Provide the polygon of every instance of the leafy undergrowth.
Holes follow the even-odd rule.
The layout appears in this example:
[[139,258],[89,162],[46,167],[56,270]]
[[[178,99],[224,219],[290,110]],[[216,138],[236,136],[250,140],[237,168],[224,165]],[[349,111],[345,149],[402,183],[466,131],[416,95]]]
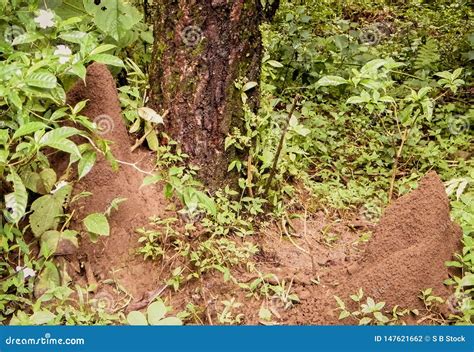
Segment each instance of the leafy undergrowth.
[[[451,316],[441,318],[435,307],[442,299],[425,290],[420,296],[435,323],[471,324],[474,311],[474,201],[472,78],[474,53],[473,14],[467,2],[434,1],[427,5],[414,0],[395,6],[383,1],[358,0],[349,2],[329,0],[299,4],[284,0],[274,23],[262,26],[265,48],[261,82],[246,82],[244,77],[234,85],[246,104],[246,92],[260,83],[262,98],[258,115],[246,108],[244,128],[229,133],[225,146],[248,152],[248,158],[232,160],[228,169],[239,174],[238,189],[220,189],[212,195],[195,179],[196,169],[186,165],[186,156],[173,141],[160,145],[168,137],[154,128],[162,122],[162,117],[145,107],[149,90],[146,71],[150,60],[151,31],[137,7],[119,0],[119,20],[112,25],[90,0],[81,1],[79,11],[65,5],[50,9],[39,8],[37,1],[0,1],[4,11],[0,18],[0,89],[0,184],[2,216],[0,223],[1,280],[0,295],[0,320],[5,324],[146,324],[209,323],[207,307],[188,304],[182,312],[169,313],[169,307],[157,295],[145,312],[126,312],[127,304],[110,310],[108,300],[93,296],[94,287],[73,286],[55,259],[66,249],[79,246],[78,233],[68,228],[73,215],[68,213],[69,205],[78,200],[71,197],[73,179],[70,174],[58,175],[49,161],[58,151],[69,154],[69,166],[77,165],[79,179],[87,175],[101,153],[114,165],[115,160],[97,124],[81,114],[86,102],[68,107],[65,93],[77,79],[84,79],[89,62],[106,63],[117,76],[124,121],[140,142],[157,153],[156,174],[145,179],[145,185],[164,184],[165,195],[181,207],[175,218],[153,218],[148,226],[136,230],[140,236],[137,256],[154,261],[172,260],[164,287],[178,293],[211,273],[220,273],[223,281],[237,286],[253,299],[276,300],[289,310],[300,300],[292,291],[292,283],[256,270],[253,259],[259,250],[252,238],[268,223],[290,223],[289,216],[300,211],[302,202],[309,213],[323,211],[348,217],[355,214],[374,223],[390,201],[414,188],[420,177],[430,170],[438,171],[452,200],[452,216],[463,228],[463,249],[447,266],[459,268],[461,273],[445,283],[454,287],[456,300]],[[373,324],[401,323],[400,317],[414,313],[410,307],[389,307],[363,295],[363,289],[349,298],[360,305],[355,311],[347,311],[343,296],[333,306],[341,311],[341,319],[355,319],[350,323]],[[123,200],[117,198],[104,213],[92,213],[83,221],[92,239],[111,234],[107,219]],[[239,324],[245,320],[240,311],[243,303],[232,297],[222,301],[213,319],[221,324]],[[238,266],[257,276],[249,283],[241,282],[231,273]],[[275,312],[263,304],[258,313],[261,322],[270,324]],[[329,249],[334,239],[322,233]]]

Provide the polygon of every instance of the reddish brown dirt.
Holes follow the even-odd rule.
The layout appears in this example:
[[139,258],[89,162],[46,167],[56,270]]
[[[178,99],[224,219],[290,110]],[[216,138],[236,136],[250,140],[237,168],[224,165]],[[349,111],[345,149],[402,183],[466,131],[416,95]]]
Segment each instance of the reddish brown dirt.
[[450,220],[448,199],[445,192],[443,184],[435,172],[431,172],[422,179],[418,189],[400,198],[387,208],[361,260],[343,267],[336,265],[324,281],[332,283],[334,288],[318,286],[308,292],[309,297],[295,313],[290,315],[285,323],[306,324],[338,324],[336,313],[333,309],[335,305],[333,295],[337,295],[347,301],[350,294],[356,293],[359,288],[363,288],[366,296],[370,296],[378,302],[383,301],[390,307],[397,305],[408,309],[423,308],[422,301],[417,297],[422,289],[433,288],[435,294],[447,298],[450,292],[442,283],[448,276],[448,272],[443,263],[452,259],[453,253],[460,248],[461,229]]
[[[113,171],[109,163],[100,157],[95,166],[89,174],[75,185],[75,194],[85,191],[91,192],[92,196],[84,198],[73,204],[74,218],[73,227],[81,231],[81,243],[78,255],[72,261],[78,261],[83,267],[90,266],[89,283],[93,282],[94,278],[98,281],[109,280],[132,295],[133,299],[139,300],[143,294],[153,290],[160,284],[157,266],[150,261],[145,262],[135,254],[138,236],[134,231],[138,228],[146,225],[150,216],[163,214],[166,203],[163,198],[161,188],[152,186],[140,188],[145,174],[131,166],[121,163],[118,171]],[[122,162],[136,164],[140,169],[148,171],[153,170],[155,157],[144,150],[129,151],[132,143],[123,122],[114,79],[106,67],[99,64],[93,64],[87,70],[86,85],[81,81],[76,84],[67,95],[70,105],[85,99],[89,100],[86,107],[81,113],[93,120],[103,129],[102,137],[113,142],[111,149],[115,157]],[[91,243],[81,222],[84,217],[93,212],[103,212],[113,199],[119,197],[128,199],[119,205],[118,211],[113,210],[109,219],[110,227],[110,236],[101,238],[98,243]]]
[[[232,282],[223,283],[221,273],[209,274],[198,280],[185,285],[177,292],[167,289],[160,295],[179,312],[190,302],[205,309],[200,322],[205,324],[216,323],[217,312],[222,310],[222,301],[234,297],[245,305],[237,311],[245,314],[245,324],[259,324],[258,310],[262,303],[270,304],[278,324],[328,324],[355,323],[347,320],[343,322],[337,321],[336,303],[332,295],[338,295],[347,302],[348,296],[363,288],[367,296],[387,303],[387,307],[422,308],[422,303],[417,297],[420,290],[432,287],[436,295],[448,296],[450,291],[441,284],[449,276],[444,264],[459,247],[461,231],[449,218],[449,203],[442,183],[436,173],[430,173],[421,181],[418,189],[400,198],[387,208],[379,224],[375,227],[361,219],[343,220],[336,216],[322,213],[308,214],[292,221],[291,242],[279,224],[270,225],[251,239],[262,249],[255,259],[256,269],[264,274],[273,273],[299,296],[301,303],[286,311],[278,302],[246,297],[248,291],[239,290]],[[112,149],[114,155],[122,162],[116,173],[102,157],[85,178],[75,185],[75,194],[85,191],[93,192],[92,196],[82,199],[73,205],[74,217],[72,227],[81,231],[81,244],[77,255],[68,257],[74,280],[82,285],[98,283],[98,294],[110,295],[115,305],[139,308],[151,293],[158,293],[169,273],[161,273],[166,263],[146,261],[136,254],[138,236],[134,230],[146,225],[150,216],[168,217],[177,215],[166,210],[169,202],[163,198],[160,186],[140,188],[145,174],[125,163],[136,163],[140,169],[150,171],[154,166],[154,157],[144,150],[130,151],[131,141],[123,124],[114,81],[106,66],[95,64],[88,68],[86,84],[79,82],[68,94],[70,104],[89,98],[84,114],[95,121],[100,116],[112,128],[102,136],[113,142]],[[80,221],[91,212],[103,212],[113,199],[118,197],[128,198],[110,217],[111,235],[92,244]],[[233,270],[234,277],[240,282],[248,282],[256,277],[242,266]]]

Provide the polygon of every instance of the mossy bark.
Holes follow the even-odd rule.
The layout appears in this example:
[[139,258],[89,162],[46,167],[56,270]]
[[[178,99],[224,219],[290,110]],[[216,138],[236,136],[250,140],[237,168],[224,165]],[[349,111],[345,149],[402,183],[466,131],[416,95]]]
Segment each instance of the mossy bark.
[[[190,162],[201,168],[200,177],[210,186],[218,186],[225,182],[231,151],[224,151],[225,137],[233,127],[241,124],[243,113],[240,95],[233,84],[239,78],[250,81],[259,81],[262,53],[261,35],[259,27],[265,16],[259,0],[159,0],[156,6],[154,26],[155,41],[150,79],[152,89],[151,106],[160,111],[170,110],[165,122],[165,127],[170,136],[181,144],[184,150],[190,157]],[[258,105],[258,88],[252,91],[250,102],[255,110]]]

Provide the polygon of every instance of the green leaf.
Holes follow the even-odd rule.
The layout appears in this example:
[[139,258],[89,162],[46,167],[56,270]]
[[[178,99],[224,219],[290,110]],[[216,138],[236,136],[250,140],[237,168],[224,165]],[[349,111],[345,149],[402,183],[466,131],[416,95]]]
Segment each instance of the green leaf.
[[107,219],[104,214],[100,213],[92,213],[94,214],[89,214],[83,221],[88,231],[94,234],[96,234],[100,236],[109,236],[110,232],[109,224]]
[[344,84],[348,83],[347,82],[347,80],[341,77],[337,76],[333,76],[329,75],[330,76],[325,76],[318,80],[319,81],[315,84],[318,86],[336,86]]
[[341,309],[345,309],[345,304],[339,297],[334,295],[333,297],[334,297],[338,304],[338,305]]
[[138,311],[131,311],[127,316],[127,321],[129,325],[137,326],[148,325],[147,319],[146,318],[144,314]]
[[67,139],[63,139],[63,140],[56,142],[50,142],[46,145],[52,148],[63,151],[72,155],[73,157],[77,159],[81,158],[81,154],[76,144],[73,142]]
[[146,121],[145,128],[146,140],[149,148],[154,151],[158,151],[159,146],[159,142],[155,131],[149,131],[153,129],[151,122]]
[[474,286],[474,274],[467,273],[462,279],[460,285],[464,287],[469,286]]
[[341,311],[341,312],[338,318],[340,320],[344,319],[350,316],[350,312],[349,312],[345,310]]
[[3,210],[3,213],[8,222],[12,223],[16,223],[23,217],[25,213],[28,200],[28,194],[24,185],[21,179],[15,171],[11,170],[10,174],[6,178],[7,181],[12,183],[14,191],[12,193],[4,195],[5,205],[6,210]]
[[257,86],[258,84],[257,82],[251,81],[249,82],[248,82],[243,86],[242,91],[246,92],[247,91]]
[[94,21],[99,29],[116,40],[119,41],[129,33],[133,26],[135,26],[141,20],[142,16],[136,8],[122,1],[116,0],[102,0],[100,3],[96,4],[94,0],[84,0],[84,7],[88,13],[94,16]]
[[41,180],[43,191],[42,193],[50,193],[55,184],[57,180],[57,176],[55,171],[51,168],[47,168],[42,170],[39,174]]
[[81,132],[75,128],[71,127],[62,127],[55,129],[48,132],[43,135],[40,140],[39,143],[43,145],[49,145],[49,143],[56,143],[61,141],[74,135],[81,134]]
[[160,320],[163,319],[166,314],[166,307],[163,302],[160,300],[158,301],[153,303],[149,305],[147,309],[147,313],[148,321],[150,325],[159,325]]
[[90,52],[90,55],[100,54],[113,49],[116,48],[116,45],[108,44],[103,44],[105,45],[101,45],[94,49]]
[[38,277],[36,284],[35,282],[34,293],[35,297],[38,298],[44,294],[47,290],[53,289],[60,286],[60,277],[59,272],[55,265],[51,262],[46,262],[43,270]]
[[157,183],[158,182],[162,180],[162,176],[159,174],[155,174],[157,175],[153,175],[145,177],[141,186],[142,187]]
[[267,63],[271,66],[276,68],[280,68],[284,67],[284,65],[277,61],[273,60],[268,60]]
[[41,122],[29,122],[19,127],[15,132],[12,138],[13,140],[18,138],[32,133],[42,129],[46,129],[47,125]]
[[463,266],[463,264],[457,261],[447,261],[443,264],[445,264],[445,266],[450,267],[455,267],[462,268]]
[[73,254],[78,247],[77,232],[70,230],[66,230],[62,232],[56,231],[46,231],[41,237],[41,252],[45,257],[49,254],[56,255],[68,255]]
[[33,202],[31,206],[32,213],[29,218],[31,229],[33,233],[36,237],[40,237],[42,234],[48,230],[55,230],[59,224],[60,218],[63,214],[63,206],[61,202],[53,195],[44,195]]
[[25,83],[33,87],[49,89],[55,88],[57,84],[57,81],[56,76],[51,73],[47,71],[36,71],[27,76],[25,80]]
[[163,124],[164,122],[162,116],[157,113],[156,112],[156,111],[150,108],[146,107],[142,107],[138,109],[138,115],[143,119],[150,122],[159,124]]
[[372,320],[372,318],[366,317],[363,318],[359,321],[359,325],[368,325]]
[[389,319],[384,315],[380,312],[374,312],[374,317],[380,322],[385,323],[389,322]]
[[168,317],[163,319],[157,324],[155,325],[168,326],[179,326],[183,325],[183,323],[179,318],[175,317]]
[[76,63],[70,68],[69,72],[77,76],[83,80],[85,80],[86,75],[87,71],[85,67],[82,63]]
[[91,55],[88,57],[88,61],[93,61],[104,64],[113,66],[124,67],[124,65],[123,61],[119,58],[113,55],[107,54],[94,54],[96,55]]
[[41,325],[49,323],[53,321],[56,317],[56,315],[47,310],[36,311],[30,318],[32,324],[35,325]]
[[78,169],[79,179],[83,178],[85,176],[90,172],[94,165],[96,161],[96,152],[94,151],[88,151],[83,154],[81,159],[79,161],[78,165]]
[[199,205],[201,205],[204,209],[208,210],[211,215],[216,216],[217,216],[217,206],[215,202],[212,198],[208,196],[204,193],[200,191],[196,191],[196,193],[195,193],[199,200]]

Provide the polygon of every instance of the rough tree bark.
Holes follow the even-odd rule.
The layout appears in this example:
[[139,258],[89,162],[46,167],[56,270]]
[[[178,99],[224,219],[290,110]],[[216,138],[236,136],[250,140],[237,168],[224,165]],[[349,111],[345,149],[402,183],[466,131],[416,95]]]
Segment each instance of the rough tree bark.
[[[240,96],[233,83],[238,79],[259,82],[262,53],[261,34],[259,28],[260,24],[273,16],[279,4],[279,0],[265,1],[270,4],[263,8],[260,0],[159,0],[156,4],[154,16],[154,29],[155,39],[150,77],[152,91],[150,105],[158,111],[170,110],[165,122],[165,127],[170,136],[181,144],[185,152],[190,155],[190,162],[201,167],[200,176],[210,187],[219,186],[226,177],[230,152],[224,151],[224,139],[233,126],[240,126],[243,114]],[[256,109],[258,105],[258,87],[251,94],[250,101],[252,108]]]

